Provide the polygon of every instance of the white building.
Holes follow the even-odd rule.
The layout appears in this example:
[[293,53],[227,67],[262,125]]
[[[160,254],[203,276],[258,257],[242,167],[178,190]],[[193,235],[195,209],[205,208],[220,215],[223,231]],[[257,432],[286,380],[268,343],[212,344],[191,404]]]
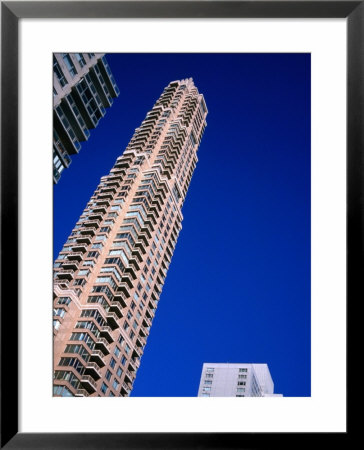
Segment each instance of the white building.
[[282,397],[282,394],[274,394],[274,384],[267,364],[227,363],[204,363],[203,365],[198,395],[200,397],[273,397],[275,396]]

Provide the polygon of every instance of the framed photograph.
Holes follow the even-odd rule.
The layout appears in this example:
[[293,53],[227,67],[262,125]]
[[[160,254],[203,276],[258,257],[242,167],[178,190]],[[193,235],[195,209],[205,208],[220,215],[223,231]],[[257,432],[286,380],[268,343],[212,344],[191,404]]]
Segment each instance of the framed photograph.
[[[275,440],[292,445],[299,435],[304,440],[321,434],[347,440],[347,301],[358,294],[363,266],[362,250],[363,34],[364,7],[361,1],[223,1],[3,2],[1,6],[2,79],[1,150],[2,227],[1,256],[1,446],[5,448],[257,448]],[[154,318],[162,288],[167,299]],[[174,261],[169,283],[164,283],[173,255]]]

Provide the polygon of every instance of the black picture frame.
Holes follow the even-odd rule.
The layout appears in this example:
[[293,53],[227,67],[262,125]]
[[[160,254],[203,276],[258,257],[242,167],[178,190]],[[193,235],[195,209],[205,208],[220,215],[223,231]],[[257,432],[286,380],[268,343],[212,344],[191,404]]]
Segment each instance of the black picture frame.
[[[246,18],[346,18],[347,22],[347,303],[362,297],[363,291],[361,279],[363,272],[363,199],[364,189],[363,166],[364,122],[364,1],[198,1],[76,1],[71,2],[55,1],[21,1],[1,2],[1,281],[1,448],[14,449],[68,449],[181,448],[266,448],[279,439],[280,444],[291,447],[297,443],[297,433],[286,434],[284,441],[279,433],[108,433],[106,438],[104,433],[18,433],[18,394],[14,388],[17,384],[18,362],[18,331],[18,275],[14,267],[18,267],[18,182],[18,91],[18,23],[21,18]],[[339,445],[345,445],[349,435],[349,419],[346,433],[332,433]],[[315,442],[327,441],[327,434],[315,433]],[[300,443],[306,444],[310,434],[300,434]]]

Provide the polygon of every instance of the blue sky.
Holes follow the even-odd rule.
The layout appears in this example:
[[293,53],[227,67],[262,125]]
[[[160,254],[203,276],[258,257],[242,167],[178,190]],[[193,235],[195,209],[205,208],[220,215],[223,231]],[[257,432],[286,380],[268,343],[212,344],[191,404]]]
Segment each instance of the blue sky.
[[78,154],[73,157],[71,167],[63,172],[59,184],[54,187],[54,253],[56,258],[102,176],[108,173],[117,158],[124,150],[134,132],[168,83],[173,80],[191,77],[205,98],[208,109],[207,126],[198,154],[199,159],[182,211],[185,218],[131,396],[196,396],[203,362],[268,363],[277,392],[287,396],[310,396],[311,387],[310,262],[310,54],[205,54],[107,54],[107,59],[120,90],[120,94]]

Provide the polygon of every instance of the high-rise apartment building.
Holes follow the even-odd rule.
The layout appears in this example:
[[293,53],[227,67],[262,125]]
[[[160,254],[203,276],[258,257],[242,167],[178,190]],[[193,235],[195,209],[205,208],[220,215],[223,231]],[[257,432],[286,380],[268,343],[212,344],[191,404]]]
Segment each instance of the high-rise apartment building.
[[79,152],[81,147],[80,142],[89,139],[90,130],[96,127],[99,121],[105,114],[106,108],[111,106],[114,98],[120,93],[104,54],[84,53],[54,53],[53,58],[53,103],[54,107],[53,122],[53,182],[57,183],[63,170],[71,164],[71,155]]
[[109,174],[103,177],[57,258],[54,269],[54,396],[129,396],[156,310],[161,292],[181,227],[182,217],[181,210],[197,160],[197,150],[206,125],[207,110],[203,96],[198,92],[191,78],[169,84],[133,136],[125,151],[116,161]]
[[198,395],[200,397],[275,397],[273,396],[281,397],[283,394],[274,394],[274,384],[267,364],[243,364],[221,363],[204,363],[203,365]]

